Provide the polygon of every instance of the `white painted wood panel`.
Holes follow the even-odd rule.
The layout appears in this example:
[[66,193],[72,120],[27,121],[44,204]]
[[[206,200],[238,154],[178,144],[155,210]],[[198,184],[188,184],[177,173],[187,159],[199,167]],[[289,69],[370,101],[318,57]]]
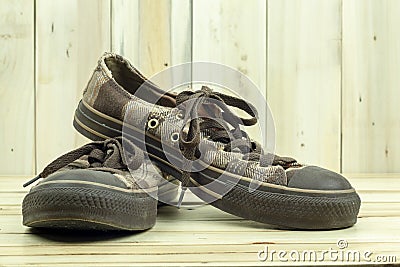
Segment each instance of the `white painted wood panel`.
[[343,170],[347,172],[400,172],[400,118],[399,111],[400,89],[400,1],[394,0],[386,0],[380,1],[376,0],[360,1],[343,1],[343,47],[344,51],[343,74]]
[[[230,1],[218,0],[193,0],[193,31],[192,58],[194,62],[208,62],[221,64],[233,69],[247,76],[254,83],[255,87],[249,88],[243,78],[238,75],[231,75],[229,71],[223,71],[223,73],[217,73],[212,66],[209,70],[193,66],[193,78],[194,82],[201,80],[200,76],[204,76],[204,72],[209,71],[208,75],[211,77],[216,76],[223,76],[217,78],[221,80],[219,86],[207,84],[214,90],[220,90],[225,93],[230,94],[237,95],[253,103],[258,110],[261,116],[265,116],[265,103],[264,99],[266,88],[266,1],[260,0],[241,1],[239,0]],[[246,131],[255,139],[260,141],[262,136],[258,125],[251,127],[247,127]],[[194,89],[199,89],[204,83],[194,85]],[[228,87],[228,90],[223,90],[223,87]]]
[[276,128],[276,153],[284,155],[292,156],[303,162],[320,165],[338,171],[340,167],[340,102],[341,80],[341,0],[322,1],[318,0],[268,0],[268,84],[267,97],[274,116]]
[[35,164],[34,125],[34,51],[34,40],[33,36],[34,28],[33,20],[34,16],[34,9],[33,2],[29,0],[2,0],[0,4],[0,117],[0,144],[1,150],[0,173],[5,174],[21,174],[30,175],[34,173]]
[[171,46],[170,45],[171,51],[170,50],[171,67],[178,64],[187,63],[192,61],[192,10],[193,0],[171,0],[170,20],[171,20],[170,38]]
[[128,58],[134,66],[138,68],[145,75],[149,77],[173,65],[190,62],[191,58],[191,1],[181,0],[152,1],[148,0],[112,0],[112,50]]
[[36,5],[36,64],[37,74],[36,79],[37,93],[36,98],[37,130],[37,159],[38,171],[56,157],[87,141],[72,128],[72,120],[75,109],[89,78],[97,63],[98,58],[110,47],[110,0],[70,1],[59,0],[55,1],[37,0]]
[[170,65],[171,38],[170,37],[170,13],[171,1],[140,1],[112,0],[112,50],[117,53],[128,57],[132,63],[146,76],[150,76]]
[[[266,6],[265,1],[255,0],[245,1],[247,2],[236,0],[232,1],[214,0],[193,0],[193,61],[209,61],[227,65],[250,77],[263,93],[265,92],[266,70]],[[244,94],[247,92],[239,92]]]
[[111,50],[116,53],[121,55],[127,57],[130,61],[135,67],[140,68],[139,57],[139,25],[140,27],[139,18],[139,0],[111,0],[111,13],[112,11],[111,20]]
[[[342,165],[344,172],[398,172],[400,156],[400,117],[396,109],[400,93],[400,78],[398,74],[400,58],[399,0],[268,0],[233,1],[213,0],[168,0],[162,1],[140,0],[115,0],[57,1],[37,0],[35,6],[31,0],[2,0],[0,12],[0,107],[1,120],[0,144],[3,148],[0,174],[33,174],[36,163],[39,171],[55,157],[87,141],[72,128],[72,121],[74,110],[98,58],[104,51],[111,50],[126,56],[145,74],[150,76],[173,65],[191,61],[209,61],[225,64],[249,76],[267,97],[275,118],[276,132],[276,150],[278,154],[292,156],[303,162],[321,165],[338,171]],[[239,92],[244,98],[251,99],[252,93],[244,90]],[[36,51],[34,50],[34,31],[36,31]],[[36,55],[36,79],[34,68],[35,51]],[[251,129],[257,139],[256,129]],[[36,7],[36,22],[33,18]],[[34,124],[36,111],[36,129]]]

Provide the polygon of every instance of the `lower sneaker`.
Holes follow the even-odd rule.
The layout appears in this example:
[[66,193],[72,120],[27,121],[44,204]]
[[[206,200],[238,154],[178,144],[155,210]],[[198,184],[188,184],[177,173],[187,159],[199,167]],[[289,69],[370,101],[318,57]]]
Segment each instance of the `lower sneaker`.
[[[262,147],[242,130],[243,126],[251,126],[257,122],[257,113],[252,105],[245,100],[215,92],[205,86],[199,91],[184,91],[176,95],[164,91],[148,80],[123,57],[107,52],[100,60],[83,93],[83,97],[76,110],[74,120],[74,127],[83,135],[93,140],[101,140],[111,137],[124,135],[142,149],[147,151],[151,161],[163,171],[179,179],[182,185],[182,193],[187,188],[202,199],[219,209],[244,218],[285,228],[310,229],[334,229],[348,227],[356,223],[361,201],[358,195],[347,179],[338,173],[320,167],[301,164],[294,159],[265,153]],[[231,106],[240,109],[247,114],[249,118],[242,118],[235,114]]]
[[[51,163],[35,178],[24,186],[41,179],[30,191],[25,197],[22,204],[23,224],[28,227],[77,229],[82,230],[143,230],[151,228],[156,223],[157,207],[157,194],[159,179],[159,173],[144,173],[141,167],[144,161],[143,152],[128,141],[124,142],[125,153],[131,153],[128,162],[122,153],[122,139],[118,138],[90,143],[59,157]],[[128,166],[133,172],[128,172]]]

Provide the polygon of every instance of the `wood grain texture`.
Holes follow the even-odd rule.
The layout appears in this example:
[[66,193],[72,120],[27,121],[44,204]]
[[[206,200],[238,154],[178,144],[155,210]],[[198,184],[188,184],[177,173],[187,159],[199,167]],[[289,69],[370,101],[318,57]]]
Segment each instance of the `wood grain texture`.
[[191,62],[192,60],[192,16],[193,0],[171,0],[170,18],[171,22],[170,36],[171,42],[171,66],[179,64]]
[[303,162],[320,165],[335,170],[340,171],[340,121],[341,63],[341,0],[328,1],[312,0],[268,0],[268,83],[267,98],[270,105],[275,119],[276,131],[276,150],[277,154],[292,156]]
[[111,50],[116,53],[129,58],[131,62],[135,67],[140,68],[139,47],[139,31],[140,25],[139,16],[140,12],[139,7],[140,1],[136,0],[111,0]]
[[95,67],[98,59],[104,51],[109,49],[110,43],[110,6],[108,0],[72,1],[53,1],[37,0],[36,5],[36,38],[37,42],[36,51],[36,67],[37,71],[36,82],[37,91],[36,98],[36,106],[37,160],[38,172],[53,159],[83,143],[88,141],[82,137],[72,128],[72,122],[74,111],[91,74]]
[[34,111],[34,98],[35,94],[34,83],[34,27],[33,23],[34,13],[34,9],[33,2],[29,0],[6,0],[1,1],[0,16],[0,113],[1,117],[0,124],[0,146],[2,150],[0,164],[0,173],[5,174],[33,174],[35,170]]
[[[220,0],[216,1],[210,0],[202,1],[194,0],[193,5],[193,61],[209,61],[224,64],[237,70],[248,76],[252,79],[262,92],[265,93],[266,55],[266,8],[265,1],[252,0],[244,2],[236,0],[232,1],[226,1]],[[237,92],[244,94],[247,91]]]
[[[266,8],[266,1],[254,0],[247,1],[233,0],[235,1],[193,0],[193,32],[192,57],[194,62],[207,62],[225,65],[223,69],[213,67],[205,68],[193,66],[194,89],[198,89],[205,84],[202,77],[208,76],[208,86],[217,91],[241,97],[252,103],[258,110],[260,117],[266,117],[266,108],[264,99],[266,91]],[[262,136],[259,125],[245,129],[255,139],[261,142]],[[243,81],[247,80],[241,74],[252,80],[253,86]],[[229,70],[231,68],[237,72],[233,76]]]
[[170,52],[171,50],[171,37],[170,33],[171,25],[170,15],[171,5],[171,1],[153,1],[149,0],[141,1],[129,1],[113,0],[112,5],[112,48],[115,52],[126,56],[131,59],[133,64],[146,76],[150,76],[162,70],[166,67],[171,64]]
[[173,65],[190,62],[191,58],[191,1],[181,0],[176,0],[156,1],[146,0],[142,1],[112,0],[112,50],[128,58],[134,66],[138,68],[145,76],[149,77]]
[[[158,210],[157,223],[151,230],[134,233],[76,233],[65,231],[32,230],[21,225],[21,201],[28,189],[20,189],[20,184],[27,180],[26,176],[0,177],[0,265],[5,266],[31,265],[36,266],[155,266],[237,266],[272,265],[271,261],[261,262],[257,260],[257,252],[268,246],[269,249],[286,251],[297,250],[301,253],[306,250],[314,250],[320,252],[324,250],[337,249],[337,240],[344,239],[348,242],[348,251],[372,251],[371,263],[377,263],[377,256],[395,256],[390,260],[400,261],[400,238],[399,189],[400,183],[399,174],[371,174],[367,175],[348,175],[350,181],[359,191],[363,201],[357,224],[350,228],[332,231],[294,231],[279,229],[263,224],[242,219],[219,210],[210,205],[192,210],[163,207]],[[324,266],[338,264],[330,260],[326,261],[296,262],[296,264]],[[380,203],[381,197],[376,198],[372,196],[377,190],[386,196],[386,203]],[[274,265],[288,265],[275,257],[273,261]],[[390,192],[384,193],[389,183],[394,185]],[[360,262],[343,262],[349,266]]]
[[[320,165],[337,171],[352,172],[398,172],[400,155],[400,117],[396,109],[399,96],[400,33],[399,22],[400,3],[396,0],[268,0],[233,1],[215,0],[123,0],[51,1],[3,0],[1,4],[0,29],[0,112],[2,116],[0,142],[3,149],[0,174],[33,174],[37,164],[37,172],[57,156],[88,141],[71,128],[74,110],[98,58],[104,51],[111,50],[125,56],[146,75],[151,76],[174,65],[192,61],[206,61],[224,64],[248,76],[260,88],[260,95],[266,94],[275,119],[276,135],[268,139],[278,154],[292,156],[303,162]],[[253,102],[261,97],[243,87],[239,78],[237,85],[239,95]],[[259,128],[248,130],[255,139],[260,139]],[[263,116],[266,111],[265,107],[258,107]],[[36,51],[34,51],[34,32],[36,32]]]
[[400,171],[399,161],[400,157],[400,118],[398,110],[398,102],[400,98],[400,30],[398,26],[400,22],[400,2],[395,0],[376,1],[378,0],[358,1],[343,1],[343,22],[345,26],[343,30],[343,117],[343,170],[347,172],[396,172]]

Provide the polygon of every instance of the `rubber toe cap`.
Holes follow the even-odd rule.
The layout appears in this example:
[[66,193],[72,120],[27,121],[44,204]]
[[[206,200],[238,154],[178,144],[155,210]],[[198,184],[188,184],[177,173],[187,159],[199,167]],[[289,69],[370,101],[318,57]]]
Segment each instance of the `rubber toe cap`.
[[314,166],[309,166],[299,169],[294,169],[287,172],[288,178],[288,187],[305,189],[318,190],[341,190],[352,189],[351,185],[346,178],[339,174],[329,170],[320,167]]
[[107,172],[99,171],[84,169],[77,169],[75,170],[70,170],[57,172],[51,175],[44,180],[45,182],[54,181],[72,181],[70,182],[76,181],[81,182],[79,181],[95,183],[111,186],[122,188],[128,188],[122,181],[112,174]]

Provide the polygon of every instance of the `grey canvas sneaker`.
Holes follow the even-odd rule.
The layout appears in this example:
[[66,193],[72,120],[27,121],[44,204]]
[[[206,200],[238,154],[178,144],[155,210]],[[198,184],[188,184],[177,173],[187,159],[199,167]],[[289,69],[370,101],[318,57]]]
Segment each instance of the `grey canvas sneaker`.
[[31,189],[24,199],[22,204],[23,224],[30,227],[78,229],[85,230],[89,229],[100,230],[142,230],[150,228],[155,224],[157,211],[157,192],[159,181],[159,174],[149,173],[145,166],[143,152],[127,140],[124,140],[124,154],[122,154],[122,138],[115,138],[90,143],[61,156],[48,165],[38,176],[24,185],[26,186],[41,178],[40,182]]
[[[319,167],[300,164],[294,159],[265,153],[260,145],[249,137],[240,127],[254,125],[257,121],[257,112],[253,106],[245,100],[215,92],[204,86],[200,91],[184,91],[177,95],[165,92],[146,79],[123,57],[107,52],[100,60],[83,94],[83,98],[77,107],[74,119],[74,126],[80,133],[93,140],[99,140],[124,134],[142,149],[147,151],[152,162],[165,172],[175,177],[181,181],[183,193],[187,187],[195,194],[212,205],[222,210],[244,218],[288,228],[313,229],[328,229],[348,227],[355,223],[360,206],[360,199],[355,190],[342,175]],[[236,107],[248,114],[250,118],[242,118],[234,114],[228,106]]]

